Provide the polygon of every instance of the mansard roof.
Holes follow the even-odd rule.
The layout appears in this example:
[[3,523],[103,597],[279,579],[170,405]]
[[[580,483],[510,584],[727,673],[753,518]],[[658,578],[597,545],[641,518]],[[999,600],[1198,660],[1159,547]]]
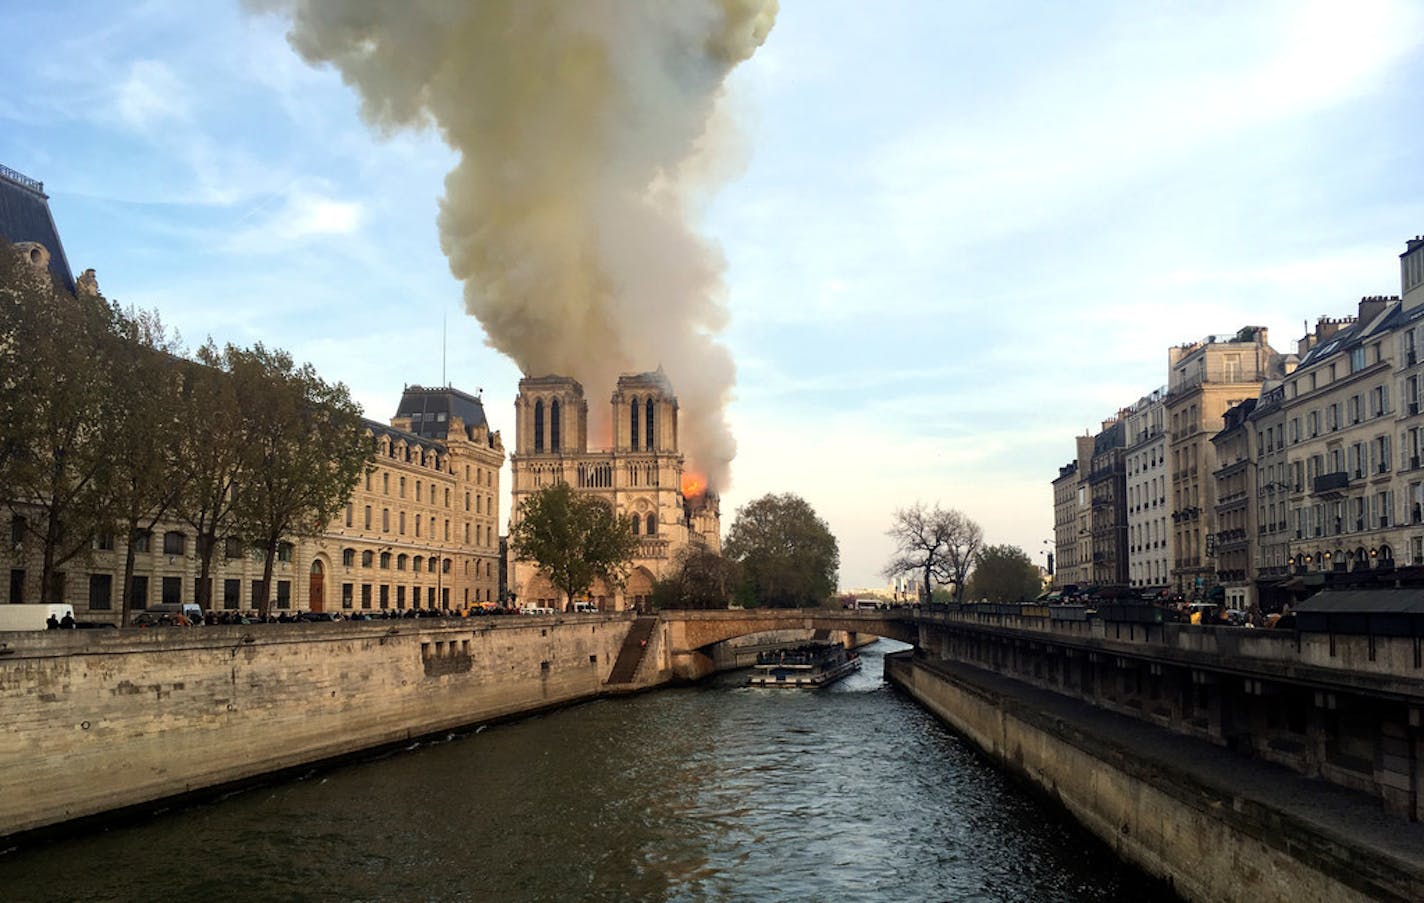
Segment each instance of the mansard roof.
[[75,282],[47,202],[42,183],[0,164],[0,236],[11,243],[34,242],[43,245],[50,255],[49,268],[55,279],[71,292],[75,290]]
[[1387,334],[1401,325],[1406,318],[1397,298],[1382,298],[1371,299],[1385,302],[1384,309],[1368,321],[1357,320],[1307,352],[1300,360],[1297,370],[1303,370],[1320,363],[1330,357],[1349,351],[1378,337]]
[[444,454],[446,449],[437,441],[363,417],[363,425],[377,438],[384,436],[388,437],[392,442],[403,440],[412,447],[418,447]]
[[450,420],[458,417],[468,429],[488,426],[481,399],[450,387],[425,387],[414,385],[405,387],[395,418],[409,418],[411,422],[411,432],[423,438],[443,440],[448,438]]

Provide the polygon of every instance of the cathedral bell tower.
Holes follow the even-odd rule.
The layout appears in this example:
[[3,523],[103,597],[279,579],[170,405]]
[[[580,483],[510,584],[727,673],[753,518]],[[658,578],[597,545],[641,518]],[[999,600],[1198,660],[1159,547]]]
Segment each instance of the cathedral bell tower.
[[678,449],[677,419],[678,403],[665,374],[661,368],[653,372],[621,376],[611,400],[614,419],[614,444],[616,452],[655,452],[676,453]]
[[521,456],[580,454],[587,450],[587,405],[582,386],[574,379],[561,376],[525,377],[519,384],[519,393],[516,400],[516,453]]

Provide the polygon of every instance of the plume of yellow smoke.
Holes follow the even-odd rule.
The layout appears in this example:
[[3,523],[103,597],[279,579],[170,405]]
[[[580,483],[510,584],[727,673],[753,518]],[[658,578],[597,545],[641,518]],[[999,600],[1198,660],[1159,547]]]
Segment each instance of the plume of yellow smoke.
[[480,320],[492,346],[511,357],[527,375],[569,374],[594,391],[612,387],[619,373],[664,367],[680,399],[680,435],[690,461],[716,487],[725,488],[736,447],[724,415],[735,377],[731,356],[714,338],[725,324],[723,258],[689,224],[688,199],[715,168],[705,165],[715,108],[727,75],[761,45],[775,20],[777,0],[296,0],[266,0],[264,8],[282,10],[292,19],[289,41],[308,63],[333,65],[359,94],[365,120],[383,131],[433,124],[461,158],[447,178],[439,218],[440,238],[454,274],[464,282],[466,309]]

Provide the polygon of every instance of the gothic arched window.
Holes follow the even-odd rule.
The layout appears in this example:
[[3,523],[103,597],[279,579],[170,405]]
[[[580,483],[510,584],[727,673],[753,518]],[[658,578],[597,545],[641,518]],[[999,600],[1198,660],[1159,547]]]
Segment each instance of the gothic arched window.
[[634,536],[639,534],[641,520],[639,515],[635,513],[632,517],[632,532]]
[[635,396],[630,403],[630,424],[631,446],[632,450],[638,450],[640,441],[639,432],[639,404],[638,400]]
[[556,453],[561,450],[561,440],[560,429],[561,425],[560,410],[560,402],[556,399],[551,402],[550,413],[550,421],[551,434],[550,451]]
[[537,400],[534,409],[534,440],[533,449],[535,453],[542,453],[544,448],[543,436],[544,432],[544,408],[542,400]]
[[648,450],[654,450],[655,446],[654,433],[654,404],[653,399],[649,398],[646,402],[646,421],[645,425],[646,433],[646,441],[645,445]]
[[656,535],[657,531],[656,514],[648,514],[646,521],[646,529],[645,531],[647,535]]

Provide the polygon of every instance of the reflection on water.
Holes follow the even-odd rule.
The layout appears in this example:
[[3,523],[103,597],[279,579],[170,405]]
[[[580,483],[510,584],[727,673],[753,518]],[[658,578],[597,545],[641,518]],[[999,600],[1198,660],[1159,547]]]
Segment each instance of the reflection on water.
[[987,764],[963,741],[881,681],[883,641],[863,651],[864,669],[820,692],[746,688],[746,672],[723,675],[704,685],[594,702],[262,788],[130,826],[0,857],[0,896],[7,900],[804,900],[1143,900],[1159,892],[1054,808]]

